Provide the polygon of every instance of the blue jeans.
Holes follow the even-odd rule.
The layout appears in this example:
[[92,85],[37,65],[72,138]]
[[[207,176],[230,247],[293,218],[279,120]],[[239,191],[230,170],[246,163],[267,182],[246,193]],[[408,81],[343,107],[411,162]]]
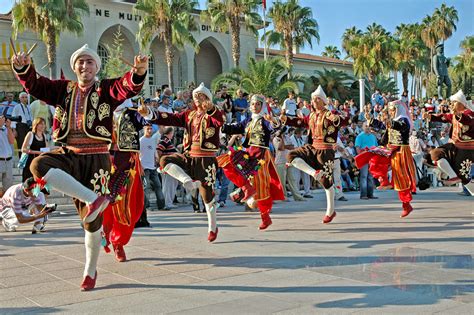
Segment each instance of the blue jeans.
[[223,168],[219,168],[217,172],[217,178],[219,183],[221,187],[220,194],[219,192],[218,202],[222,202],[221,201],[225,202],[227,198],[228,192],[228,187],[230,182],[228,178],[225,175],[222,169]]
[[162,186],[158,173],[155,169],[144,169],[144,173],[146,181],[146,184],[144,188],[145,204],[145,208],[149,207],[150,205],[148,198],[148,188],[151,188],[150,187],[154,190],[158,209],[163,209],[165,206],[165,199],[162,190]]
[[366,165],[364,167],[360,169],[360,197],[373,197],[374,184],[372,175],[369,171],[369,167],[370,166]]

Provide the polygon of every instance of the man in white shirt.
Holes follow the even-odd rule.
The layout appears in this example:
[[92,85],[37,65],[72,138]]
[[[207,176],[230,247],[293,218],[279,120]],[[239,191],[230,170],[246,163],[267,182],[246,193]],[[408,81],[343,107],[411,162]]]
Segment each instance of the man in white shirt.
[[12,186],[8,189],[0,200],[0,214],[5,231],[10,232],[15,232],[20,225],[26,223],[34,222],[32,233],[35,234],[36,232],[44,230],[44,218],[48,213],[48,209],[44,207],[45,203],[45,199],[43,193],[40,192],[37,197],[34,196],[32,191],[36,183],[33,178],[30,178],[23,183],[17,184]]
[[14,97],[13,93],[7,93],[5,99],[1,104],[0,102],[0,114],[11,116],[12,112],[14,108],[18,103],[14,101]]
[[13,165],[12,155],[13,155],[12,145],[15,140],[13,132],[11,126],[10,120],[6,120],[4,115],[0,114],[0,173],[2,184],[2,188],[4,192],[12,185],[13,177],[12,173]]
[[336,190],[335,199],[339,200],[340,201],[348,201],[343,192],[343,189],[341,177],[341,162],[340,160],[342,156],[342,153],[345,153],[345,148],[343,143],[340,138],[338,136],[337,140],[335,152],[334,167],[333,175],[334,179],[334,183]]
[[296,117],[297,113],[297,104],[294,98],[295,97],[295,93],[292,91],[290,91],[288,95],[288,98],[286,99],[285,100],[282,107],[282,111],[284,111],[286,115],[287,116],[292,117]]
[[[19,94],[20,103],[15,106],[12,113],[12,116],[17,117],[21,117],[21,122],[12,122],[12,128],[16,130],[16,137],[17,145],[20,149],[22,147],[24,139],[29,131],[31,131],[32,123],[33,119],[32,118],[31,111],[28,102],[28,94],[24,92]],[[19,151],[19,156],[21,156],[21,151]]]
[[[293,183],[296,189],[294,190],[298,191],[300,180],[302,180],[304,189],[303,196],[305,198],[314,198],[311,194],[311,182],[309,174],[306,173],[296,168],[291,168]],[[291,137],[291,142],[295,149],[302,147],[308,142],[302,137],[302,129],[298,128]]]
[[156,169],[156,151],[158,142],[160,138],[160,134],[158,132],[153,135],[153,130],[151,125],[147,125],[143,127],[144,131],[144,135],[140,139],[140,159],[144,172],[146,182],[145,193],[145,207],[144,211],[146,214],[146,208],[150,206],[148,198],[148,192],[146,188],[152,187],[156,195],[157,208],[160,210],[165,207],[165,200],[162,189],[162,185]]

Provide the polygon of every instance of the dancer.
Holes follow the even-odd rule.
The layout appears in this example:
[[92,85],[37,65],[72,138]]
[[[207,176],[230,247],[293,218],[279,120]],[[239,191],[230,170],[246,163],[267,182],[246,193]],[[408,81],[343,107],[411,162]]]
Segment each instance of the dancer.
[[86,262],[81,289],[85,291],[94,289],[97,277],[96,269],[101,243],[102,212],[110,202],[107,197],[110,166],[110,157],[107,144],[112,140],[113,111],[123,102],[139,93],[145,80],[148,67],[148,58],[144,56],[135,56],[133,69],[121,78],[97,81],[96,77],[101,65],[101,60],[95,51],[84,45],[71,55],[70,65],[77,77],[77,82],[66,80],[51,80],[37,74],[29,56],[22,52],[12,57],[13,68],[20,82],[29,93],[48,104],[54,104],[56,108],[53,124],[53,140],[64,146],[51,152],[42,154],[33,160],[30,169],[40,186],[47,184],[54,189],[72,197],[78,212],[84,224],[85,234]]
[[450,130],[450,142],[432,150],[431,153],[432,160],[435,161],[439,169],[449,176],[444,184],[451,185],[462,182],[473,196],[474,194],[474,183],[471,183],[470,171],[474,161],[474,107],[471,102],[468,102],[462,90],[460,90],[450,97],[451,105],[451,113],[441,114],[432,114],[427,112],[423,113],[423,118],[436,122],[451,123],[452,127]]
[[[374,177],[378,179],[380,183],[379,190],[394,189],[398,191],[399,198],[402,203],[402,212],[400,217],[405,217],[414,210],[410,203],[412,200],[412,192],[416,192],[416,172],[414,163],[409,144],[409,137],[413,126],[407,106],[402,101],[398,100],[388,103],[388,111],[383,111],[381,120],[373,119],[366,117],[369,122],[369,126],[375,128],[386,131],[385,132],[380,143],[386,148],[373,147],[355,157],[356,167],[361,168],[369,162],[369,170]],[[390,183],[387,175],[390,165],[392,170],[392,179]]]
[[270,216],[273,200],[285,200],[282,186],[269,149],[270,138],[274,128],[279,128],[280,124],[277,120],[273,119],[265,104],[265,98],[261,95],[253,95],[250,102],[250,111],[252,115],[240,122],[229,124],[225,124],[222,129],[222,132],[230,135],[235,134],[245,134],[245,140],[241,147],[231,147],[229,154],[225,154],[218,157],[219,166],[223,169],[225,176],[231,180],[235,185],[241,188],[244,194],[242,201],[246,201],[251,208],[258,208],[260,212],[262,221],[259,227],[260,231],[267,228],[273,223]]
[[142,106],[138,109],[143,116],[150,118],[151,122],[164,126],[185,127],[185,132],[183,154],[176,153],[164,156],[160,159],[160,166],[163,172],[175,178],[182,183],[185,189],[192,193],[195,189],[199,190],[205,204],[208,218],[208,241],[212,242],[217,238],[218,230],[216,220],[216,212],[218,205],[214,198],[215,194],[214,189],[216,179],[217,163],[215,155],[220,145],[219,134],[225,119],[224,113],[212,104],[212,93],[201,83],[192,93],[195,105],[195,109],[173,114],[156,111],[150,112],[147,107]]
[[139,158],[140,148],[139,132],[147,122],[137,111],[133,106],[131,100],[127,100],[114,111],[114,127],[112,137],[112,142],[110,151],[112,167],[109,183],[109,189],[110,193],[109,197],[111,202],[104,212],[103,227],[106,240],[105,251],[110,253],[109,244],[112,244],[115,255],[117,261],[122,262],[126,261],[126,256],[124,247],[129,241],[133,232],[135,224],[139,219],[144,209],[144,193],[142,180],[143,172]]
[[290,118],[284,115],[281,116],[282,123],[291,126],[308,128],[310,132],[309,139],[312,139],[312,143],[291,151],[288,155],[288,164],[295,167],[312,176],[321,183],[325,190],[327,202],[327,210],[322,222],[326,224],[331,222],[336,217],[336,212],[334,208],[335,200],[335,192],[333,182],[333,173],[335,154],[334,148],[336,144],[340,126],[346,124],[348,120],[348,115],[344,112],[340,113],[334,110],[329,110],[325,107],[328,103],[327,97],[320,85],[311,95],[312,111],[310,115],[303,118]]

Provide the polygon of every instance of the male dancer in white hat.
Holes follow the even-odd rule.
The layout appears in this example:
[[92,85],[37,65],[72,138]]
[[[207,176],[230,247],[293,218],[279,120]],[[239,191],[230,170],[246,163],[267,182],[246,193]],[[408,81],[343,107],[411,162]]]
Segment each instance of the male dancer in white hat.
[[450,142],[432,150],[431,153],[432,160],[435,161],[439,169],[449,176],[445,183],[451,185],[461,182],[465,185],[472,195],[474,195],[474,183],[471,183],[471,168],[474,162],[474,107],[470,101],[469,103],[461,89],[458,92],[450,97],[451,105],[451,113],[443,114],[432,114],[427,112],[423,113],[423,118],[438,122],[451,123],[452,127],[450,131]]
[[310,134],[308,138],[312,140],[312,143],[291,151],[288,155],[288,161],[290,165],[303,171],[313,177],[321,183],[325,190],[327,201],[327,210],[322,222],[325,223],[330,223],[336,215],[334,207],[335,200],[335,192],[333,182],[333,173],[335,153],[334,148],[337,141],[339,128],[344,124],[347,123],[348,117],[345,112],[340,113],[334,110],[328,110],[325,106],[329,103],[326,96],[321,86],[319,86],[311,95],[312,111],[310,115],[303,118],[290,118],[284,115],[280,117],[282,123],[291,126],[309,128]]
[[216,153],[220,146],[220,131],[225,119],[224,113],[213,104],[211,92],[202,83],[192,92],[195,108],[176,114],[157,111],[150,113],[147,107],[141,106],[138,111],[145,117],[150,118],[151,122],[164,126],[173,126],[185,128],[184,145],[184,154],[177,153],[163,156],[160,161],[161,170],[181,182],[187,191],[198,189],[204,201],[208,218],[208,241],[212,242],[217,238],[218,230],[216,222],[216,212],[218,205],[214,198],[215,194],[214,190],[217,168]]
[[39,186],[48,185],[56,190],[73,197],[78,212],[83,221],[85,232],[86,262],[81,289],[85,291],[94,289],[97,277],[96,269],[101,242],[102,213],[109,203],[107,196],[110,171],[110,160],[108,145],[112,141],[113,112],[121,103],[139,93],[145,80],[148,67],[148,57],[135,55],[133,68],[121,78],[115,79],[97,80],[96,76],[102,64],[97,53],[86,44],[73,53],[70,59],[70,65],[77,77],[77,81],[63,80],[51,80],[37,74],[29,56],[22,52],[12,57],[13,70],[26,91],[37,98],[56,107],[53,123],[53,140],[63,145],[60,149],[41,155],[33,160],[30,169]]

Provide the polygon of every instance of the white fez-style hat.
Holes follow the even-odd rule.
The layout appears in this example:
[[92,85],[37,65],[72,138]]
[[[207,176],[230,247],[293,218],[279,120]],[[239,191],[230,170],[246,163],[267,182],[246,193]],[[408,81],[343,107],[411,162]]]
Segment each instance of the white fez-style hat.
[[324,91],[321,86],[320,84],[318,87],[311,95],[312,98],[318,97],[323,100],[324,104],[328,104],[327,96],[326,95]]
[[99,71],[101,67],[101,60],[97,53],[88,46],[88,44],[85,44],[80,48],[73,53],[70,58],[70,65],[72,70],[74,71],[74,65],[77,59],[81,56],[87,55],[93,58],[97,64],[97,68],[96,75]]
[[466,98],[462,90],[460,88],[460,90],[449,98],[451,102],[457,101],[458,102],[462,103],[464,106],[472,111],[474,110],[472,103],[469,103]]
[[198,93],[201,93],[207,96],[209,100],[212,100],[213,99],[212,94],[209,89],[205,87],[204,83],[203,82],[195,89],[194,89],[192,93],[193,97]]

